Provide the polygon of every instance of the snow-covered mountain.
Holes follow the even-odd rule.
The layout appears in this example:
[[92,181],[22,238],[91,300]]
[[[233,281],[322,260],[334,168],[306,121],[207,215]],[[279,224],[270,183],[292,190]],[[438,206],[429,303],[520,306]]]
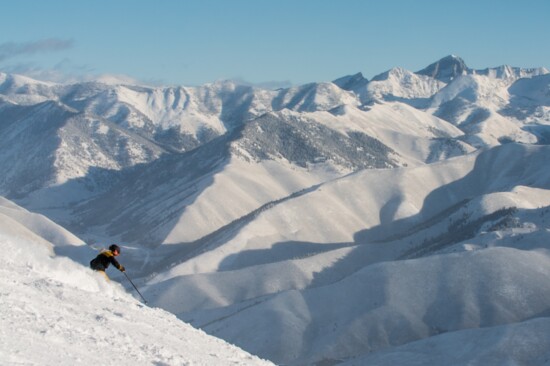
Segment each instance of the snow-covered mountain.
[[[548,148],[511,145],[427,167],[378,171],[368,170],[322,185],[293,199],[280,202],[209,237],[192,258],[173,256],[163,264],[168,271],[151,276],[146,293],[172,312],[215,335],[227,339],[277,363],[308,363],[331,359],[337,360],[450,332],[518,323],[547,314],[550,297],[550,287],[540,284],[548,279],[547,264],[536,264],[538,260],[548,261],[550,182],[547,166]],[[236,324],[246,324],[238,335],[234,329]]]
[[[528,69],[506,66],[474,71],[458,56],[448,56],[415,73],[398,67],[367,80],[360,72],[328,83],[316,83],[270,91],[226,81],[195,87],[152,87],[136,84],[91,82],[67,85],[43,82],[16,75],[0,74],[0,137],[2,141],[0,193],[25,208],[42,214],[69,230],[60,238],[47,238],[64,244],[69,236],[81,245],[56,245],[55,253],[85,265],[92,254],[82,241],[97,247],[116,241],[124,247],[121,261],[135,272],[137,282],[152,305],[169,311],[183,320],[276,364],[395,364],[400,355],[410,352],[410,364],[422,364],[433,348],[441,363],[483,362],[490,355],[498,355],[498,363],[548,363],[549,334],[544,328],[550,306],[548,283],[550,190],[549,160],[550,122],[550,75],[545,68]],[[456,342],[466,339],[473,351],[465,356]],[[513,340],[529,332],[536,335],[514,345]],[[112,272],[115,281],[125,279]],[[125,315],[135,321],[137,313]]]
[[[16,75],[0,74],[0,131],[2,139],[10,142],[8,156],[25,157],[27,164],[1,166],[6,172],[1,188],[3,194],[24,196],[38,189],[54,186],[80,178],[86,179],[88,186],[104,185],[102,172],[127,168],[143,163],[149,163],[164,155],[189,151],[237,129],[243,129],[247,124],[270,113],[292,112],[306,118],[313,114],[333,114],[341,123],[326,126],[342,133],[362,133],[379,140],[390,149],[399,153],[400,146],[413,144],[418,145],[400,152],[399,163],[429,162],[468,152],[478,147],[491,146],[510,141],[531,143],[546,139],[546,128],[539,125],[549,120],[547,106],[548,77],[545,69],[522,69],[505,66],[493,69],[470,70],[459,57],[449,56],[416,73],[399,68],[392,69],[368,81],[360,75],[342,78],[332,83],[317,83],[275,91],[259,89],[226,81],[192,88],[185,87],[153,88],[147,86],[90,82],[70,85],[46,83]],[[414,107],[409,113],[379,116],[379,104],[403,110],[407,104]],[[319,155],[317,160],[325,159],[341,170],[356,165],[354,161],[331,160],[329,156]],[[23,132],[27,127],[44,137],[39,143]],[[412,112],[419,123],[411,128],[407,127]],[[315,115],[310,120],[314,125],[323,119]],[[295,118],[283,124],[294,127]],[[459,128],[449,134],[449,124]],[[37,177],[27,177],[31,169]],[[319,133],[332,134],[330,130],[325,129]],[[434,117],[443,120],[433,124]],[[294,118],[288,113],[281,118]],[[47,163],[36,162],[47,158]],[[37,155],[43,158],[27,158]]]

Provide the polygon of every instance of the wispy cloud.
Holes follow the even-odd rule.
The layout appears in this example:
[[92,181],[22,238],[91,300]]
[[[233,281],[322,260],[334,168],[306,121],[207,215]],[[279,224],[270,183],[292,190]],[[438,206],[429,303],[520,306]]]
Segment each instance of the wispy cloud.
[[81,65],[73,63],[71,60],[66,58],[61,61],[52,67],[46,68],[42,67],[31,62],[11,64],[0,67],[0,71],[12,74],[24,75],[40,81],[46,81],[60,83],[73,83],[89,81],[96,81],[111,84],[155,85],[150,82],[138,80],[127,75],[119,74],[114,74],[100,73],[92,67],[88,65]]
[[8,42],[0,44],[0,61],[2,61],[22,55],[31,55],[39,53],[60,51],[72,48],[74,44],[73,40],[51,38],[29,42],[18,43],[14,42]]

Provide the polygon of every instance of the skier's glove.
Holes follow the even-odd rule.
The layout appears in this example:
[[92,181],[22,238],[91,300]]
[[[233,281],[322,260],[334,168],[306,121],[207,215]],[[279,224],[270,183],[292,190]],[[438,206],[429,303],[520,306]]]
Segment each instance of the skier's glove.
[[125,267],[121,265],[119,270],[122,272],[125,272]]

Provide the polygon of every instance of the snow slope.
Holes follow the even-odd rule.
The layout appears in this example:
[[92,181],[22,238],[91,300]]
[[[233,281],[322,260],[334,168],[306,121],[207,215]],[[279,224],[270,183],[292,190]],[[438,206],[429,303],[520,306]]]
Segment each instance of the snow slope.
[[[307,364],[329,360],[342,360],[351,356],[379,351],[436,335],[472,328],[484,328],[508,324],[516,324],[535,318],[547,317],[550,301],[550,258],[548,254],[505,248],[497,248],[459,254],[450,254],[413,260],[386,262],[366,267],[334,284],[311,288],[304,291],[284,291],[276,295],[248,302],[248,306],[240,305],[218,310],[196,312],[185,315],[208,332],[244,346],[250,351],[279,363]],[[531,338],[531,343],[519,345],[516,348],[537,347],[529,357],[536,359],[548,350],[548,345]],[[511,361],[515,354],[513,348],[501,357]],[[470,360],[478,355],[470,354]]]
[[133,298],[116,282],[107,282],[99,275],[66,257],[54,255],[54,245],[39,235],[43,235],[55,242],[76,239],[43,217],[27,212],[2,198],[0,210],[0,247],[5,255],[0,265],[0,300],[2,310],[0,316],[0,363],[8,365],[72,365],[77,364],[92,365],[96,364],[109,365],[266,365],[270,364],[220,340],[207,335],[178,320],[175,316],[162,310],[146,307]]
[[403,364],[405,359],[408,366],[441,365],[457,366],[464,365],[478,366],[493,365],[533,365],[542,366],[550,364],[550,352],[548,346],[550,342],[549,334],[547,330],[550,325],[550,320],[547,316],[511,325],[500,326],[478,329],[473,329],[445,334],[395,348],[390,351],[355,358],[347,362],[341,363],[342,366],[360,366],[364,365],[381,366],[391,366]]
[[[436,164],[412,168],[377,170],[366,170],[329,182],[271,206],[248,220],[243,220],[238,232],[230,236],[210,237],[205,248],[191,259],[170,270],[183,274],[235,269],[252,264],[258,259],[251,253],[264,253],[264,258],[280,258],[276,254],[281,243],[286,243],[289,248],[307,247],[306,243],[324,244],[377,242],[387,240],[392,237],[412,235],[408,230],[431,220],[447,210],[468,200],[495,192],[510,191],[521,185],[547,189],[550,184],[547,166],[548,147],[511,144]],[[303,255],[308,252],[291,254],[288,250],[287,255]],[[225,232],[233,229],[228,225]]]

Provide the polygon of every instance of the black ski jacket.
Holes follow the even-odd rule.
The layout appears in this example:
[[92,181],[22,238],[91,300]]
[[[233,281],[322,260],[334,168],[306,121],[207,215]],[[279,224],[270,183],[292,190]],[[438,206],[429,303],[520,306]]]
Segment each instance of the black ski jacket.
[[106,250],[102,252],[95,258],[90,262],[90,267],[97,271],[105,271],[109,266],[111,264],[121,271],[125,270],[123,266],[119,264],[114,255],[110,250]]

